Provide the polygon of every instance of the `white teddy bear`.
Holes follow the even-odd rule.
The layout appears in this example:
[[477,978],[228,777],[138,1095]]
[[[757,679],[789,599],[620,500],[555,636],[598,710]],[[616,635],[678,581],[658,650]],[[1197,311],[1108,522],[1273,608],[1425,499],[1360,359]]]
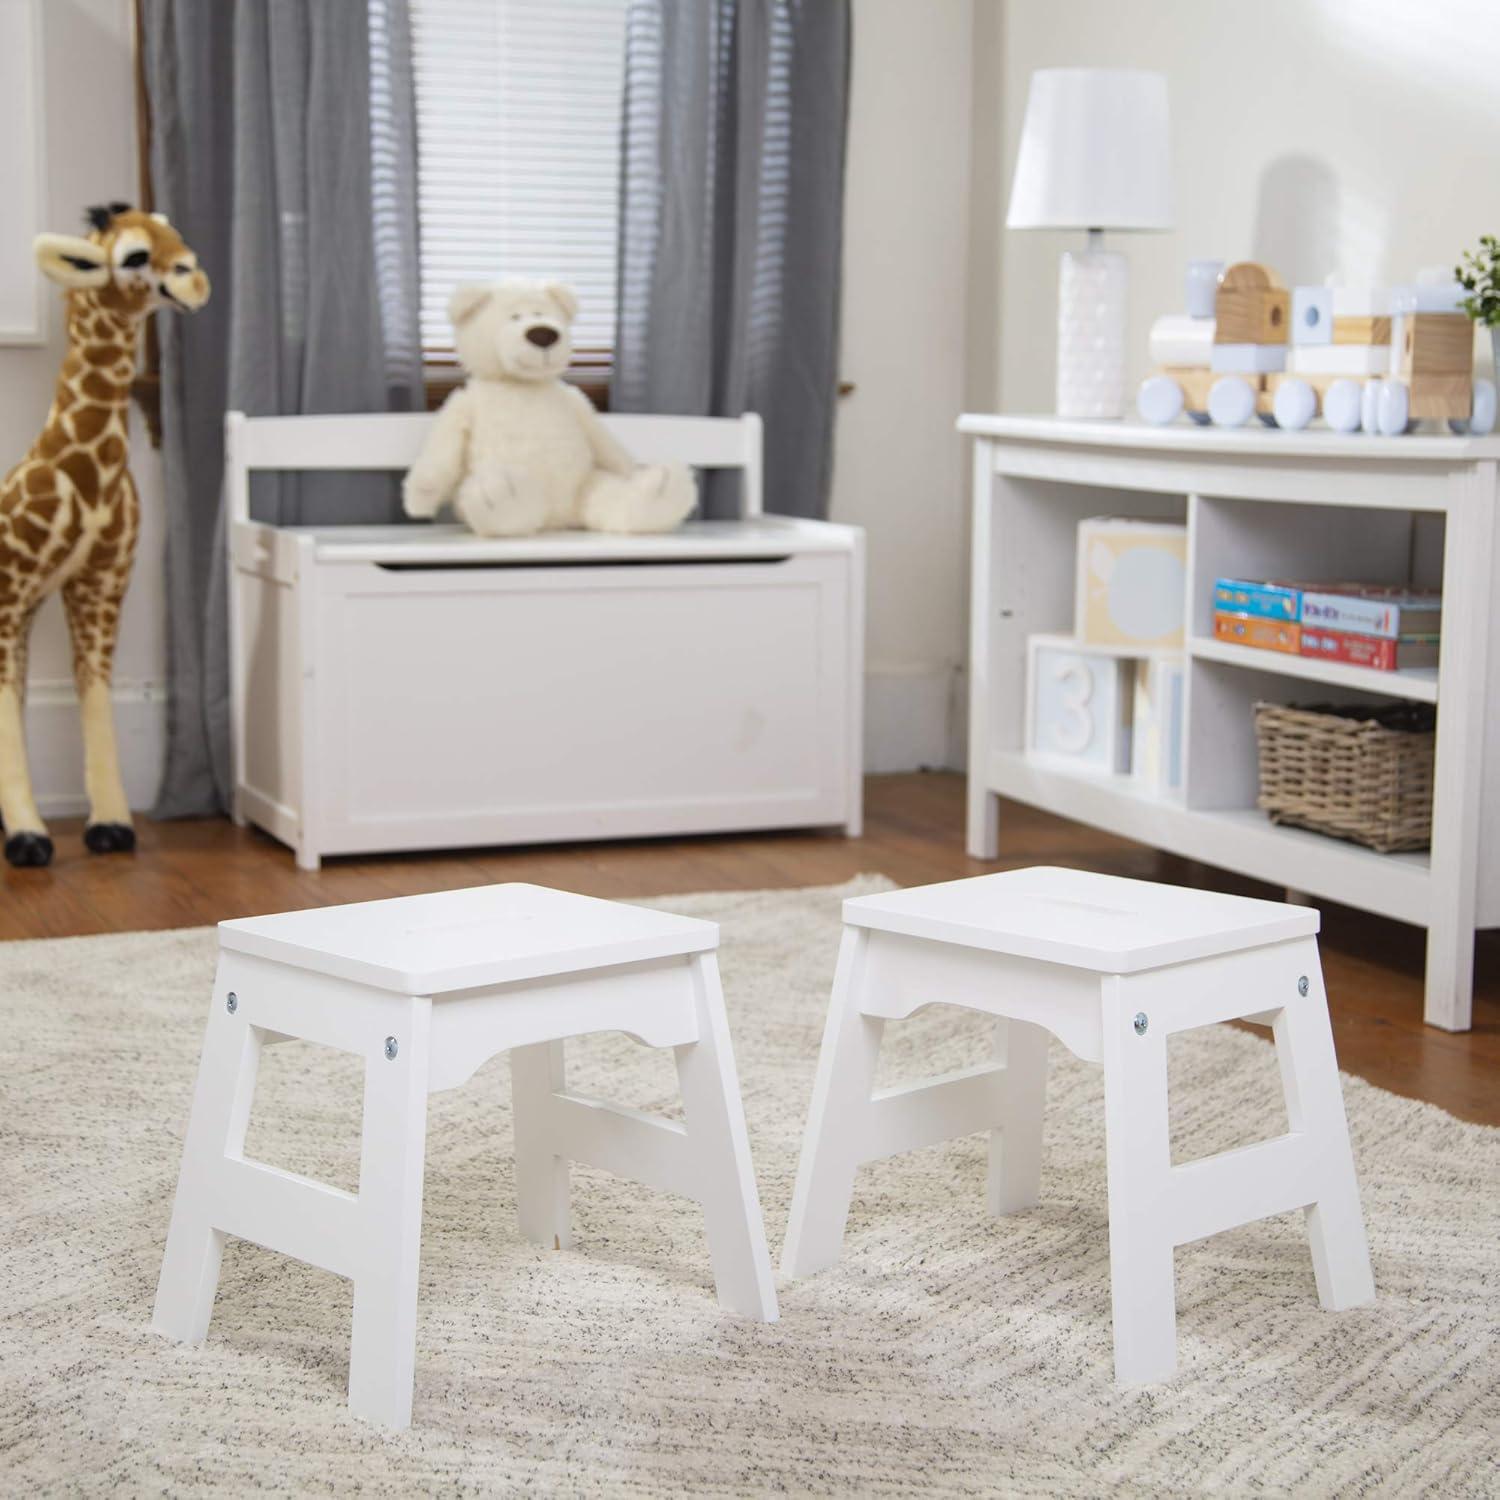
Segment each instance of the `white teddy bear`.
[[428,518],[451,500],[459,517],[477,534],[491,537],[525,535],[546,529],[579,528],[616,533],[667,531],[683,520],[697,501],[692,474],[683,466],[638,466],[604,426],[586,396],[560,379],[571,359],[571,324],[578,307],[573,291],[559,284],[508,280],[492,285],[463,285],[454,292],[449,305],[458,356],[470,379],[446,399],[403,486],[404,509],[411,517]]

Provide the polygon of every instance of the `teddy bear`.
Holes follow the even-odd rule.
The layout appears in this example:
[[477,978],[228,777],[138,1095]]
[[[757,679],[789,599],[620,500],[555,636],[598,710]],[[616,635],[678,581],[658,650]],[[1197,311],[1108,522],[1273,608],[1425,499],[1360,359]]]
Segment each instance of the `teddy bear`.
[[572,354],[571,327],[578,308],[573,290],[559,283],[507,280],[491,285],[461,284],[448,304],[458,357],[470,379],[445,400],[403,485],[403,509],[414,518],[431,518],[448,501],[469,529],[485,537],[521,536],[544,530],[576,528],[619,533],[668,531],[691,512],[698,498],[692,474],[682,465],[638,465],[608,431],[583,393],[562,380]]

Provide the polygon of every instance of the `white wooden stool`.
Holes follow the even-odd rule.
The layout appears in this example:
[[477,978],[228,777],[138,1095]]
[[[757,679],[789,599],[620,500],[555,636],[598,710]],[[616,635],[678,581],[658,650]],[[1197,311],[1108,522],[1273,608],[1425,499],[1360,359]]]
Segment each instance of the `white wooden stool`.
[[[427,1096],[463,1084],[492,1056],[511,1049],[519,1227],[530,1240],[558,1249],[569,1246],[568,1160],[588,1163],[701,1202],[718,1299],[726,1310],[769,1321],[778,1311],[716,964],[717,925],[520,883],[223,922],[213,997],[152,1324],[171,1338],[199,1342],[206,1336],[227,1233],[350,1277],[355,1285],[348,1403],[355,1415],[401,1428],[411,1419]],[[261,1046],[295,1037],[356,1053],[365,1059],[362,1152],[357,1196],[244,1157],[243,1148]],[[625,1032],[646,1045],[675,1048],[686,1123],[666,1121],[566,1091],[562,1039],[605,1030]]]
[[[1342,1309],[1370,1301],[1374,1291],[1315,935],[1320,920],[1316,910],[1062,869],[1035,868],[845,901],[845,928],[782,1261],[783,1273],[801,1277],[833,1263],[839,1254],[857,1166],[982,1129],[991,1132],[988,1192],[991,1211],[1003,1215],[1034,1206],[1039,1194],[1048,1031],[1081,1058],[1104,1067],[1110,1249],[1116,1380],[1125,1385],[1164,1380],[1176,1369],[1173,1247],[1270,1215],[1304,1208],[1319,1298],[1325,1308]],[[1273,1026],[1289,1124],[1288,1134],[1251,1146],[1174,1167],[1169,1144],[1166,1039],[1173,1032],[1238,1018]],[[883,1024],[940,1001],[996,1016],[996,1061],[936,1081],[871,1094]]]

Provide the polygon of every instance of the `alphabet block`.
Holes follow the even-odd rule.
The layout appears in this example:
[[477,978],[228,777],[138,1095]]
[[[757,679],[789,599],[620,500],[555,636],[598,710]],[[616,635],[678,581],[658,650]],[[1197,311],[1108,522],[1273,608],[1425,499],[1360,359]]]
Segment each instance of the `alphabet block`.
[[1066,760],[1074,766],[1103,773],[1126,773],[1130,767],[1133,662],[1129,657],[1089,648],[1065,636],[1039,635],[1028,638],[1027,749],[1034,754]]
[[1167,792],[1181,788],[1184,716],[1185,666],[1182,656],[1156,655],[1139,660],[1135,670],[1132,721],[1132,774],[1145,789],[1156,792]]
[[1132,649],[1180,649],[1183,642],[1185,603],[1186,531],[1182,524],[1113,517],[1095,517],[1079,522],[1075,599],[1075,633],[1080,643]]

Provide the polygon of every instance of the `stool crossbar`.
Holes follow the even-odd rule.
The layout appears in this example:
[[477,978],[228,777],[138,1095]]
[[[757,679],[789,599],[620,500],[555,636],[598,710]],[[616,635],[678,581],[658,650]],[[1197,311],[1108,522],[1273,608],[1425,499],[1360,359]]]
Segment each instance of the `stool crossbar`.
[[[782,1260],[785,1275],[804,1276],[832,1264],[839,1255],[859,1165],[980,1130],[991,1133],[987,1204],[997,1216],[1025,1210],[1039,1201],[1048,1033],[1103,1070],[1116,1379],[1124,1385],[1166,1380],[1176,1368],[1173,1248],[1250,1221],[1296,1209],[1304,1209],[1319,1300],[1330,1310],[1371,1301],[1374,1291],[1315,935],[1316,910],[1063,870],[1035,869],[846,901],[845,926]],[[1272,1027],[1287,1109],[1288,1131],[1262,1143],[1173,1166],[1169,1141],[1166,1040],[1172,1033],[1235,1018]],[[874,1092],[872,1085],[884,1025],[940,1001],[996,1017],[994,1062],[910,1087]]]
[[[411,1421],[427,1096],[463,1084],[492,1056],[510,1050],[519,1224],[525,1238],[558,1250],[571,1245],[568,1162],[583,1162],[695,1200],[703,1207],[716,1294],[725,1310],[768,1321],[777,1317],[776,1301],[718,975],[714,924],[523,885],[507,885],[226,923],[153,1319],[156,1330],[180,1341],[206,1338],[225,1238],[234,1235],[353,1279],[349,1404],[355,1415],[400,1428]],[[261,1048],[293,1037],[351,1052],[364,1059],[363,1133],[357,1194],[245,1158],[244,1145]],[[565,1083],[565,1039],[605,1030],[624,1032],[647,1046],[673,1047],[686,1120],[680,1124],[569,1091]]]

